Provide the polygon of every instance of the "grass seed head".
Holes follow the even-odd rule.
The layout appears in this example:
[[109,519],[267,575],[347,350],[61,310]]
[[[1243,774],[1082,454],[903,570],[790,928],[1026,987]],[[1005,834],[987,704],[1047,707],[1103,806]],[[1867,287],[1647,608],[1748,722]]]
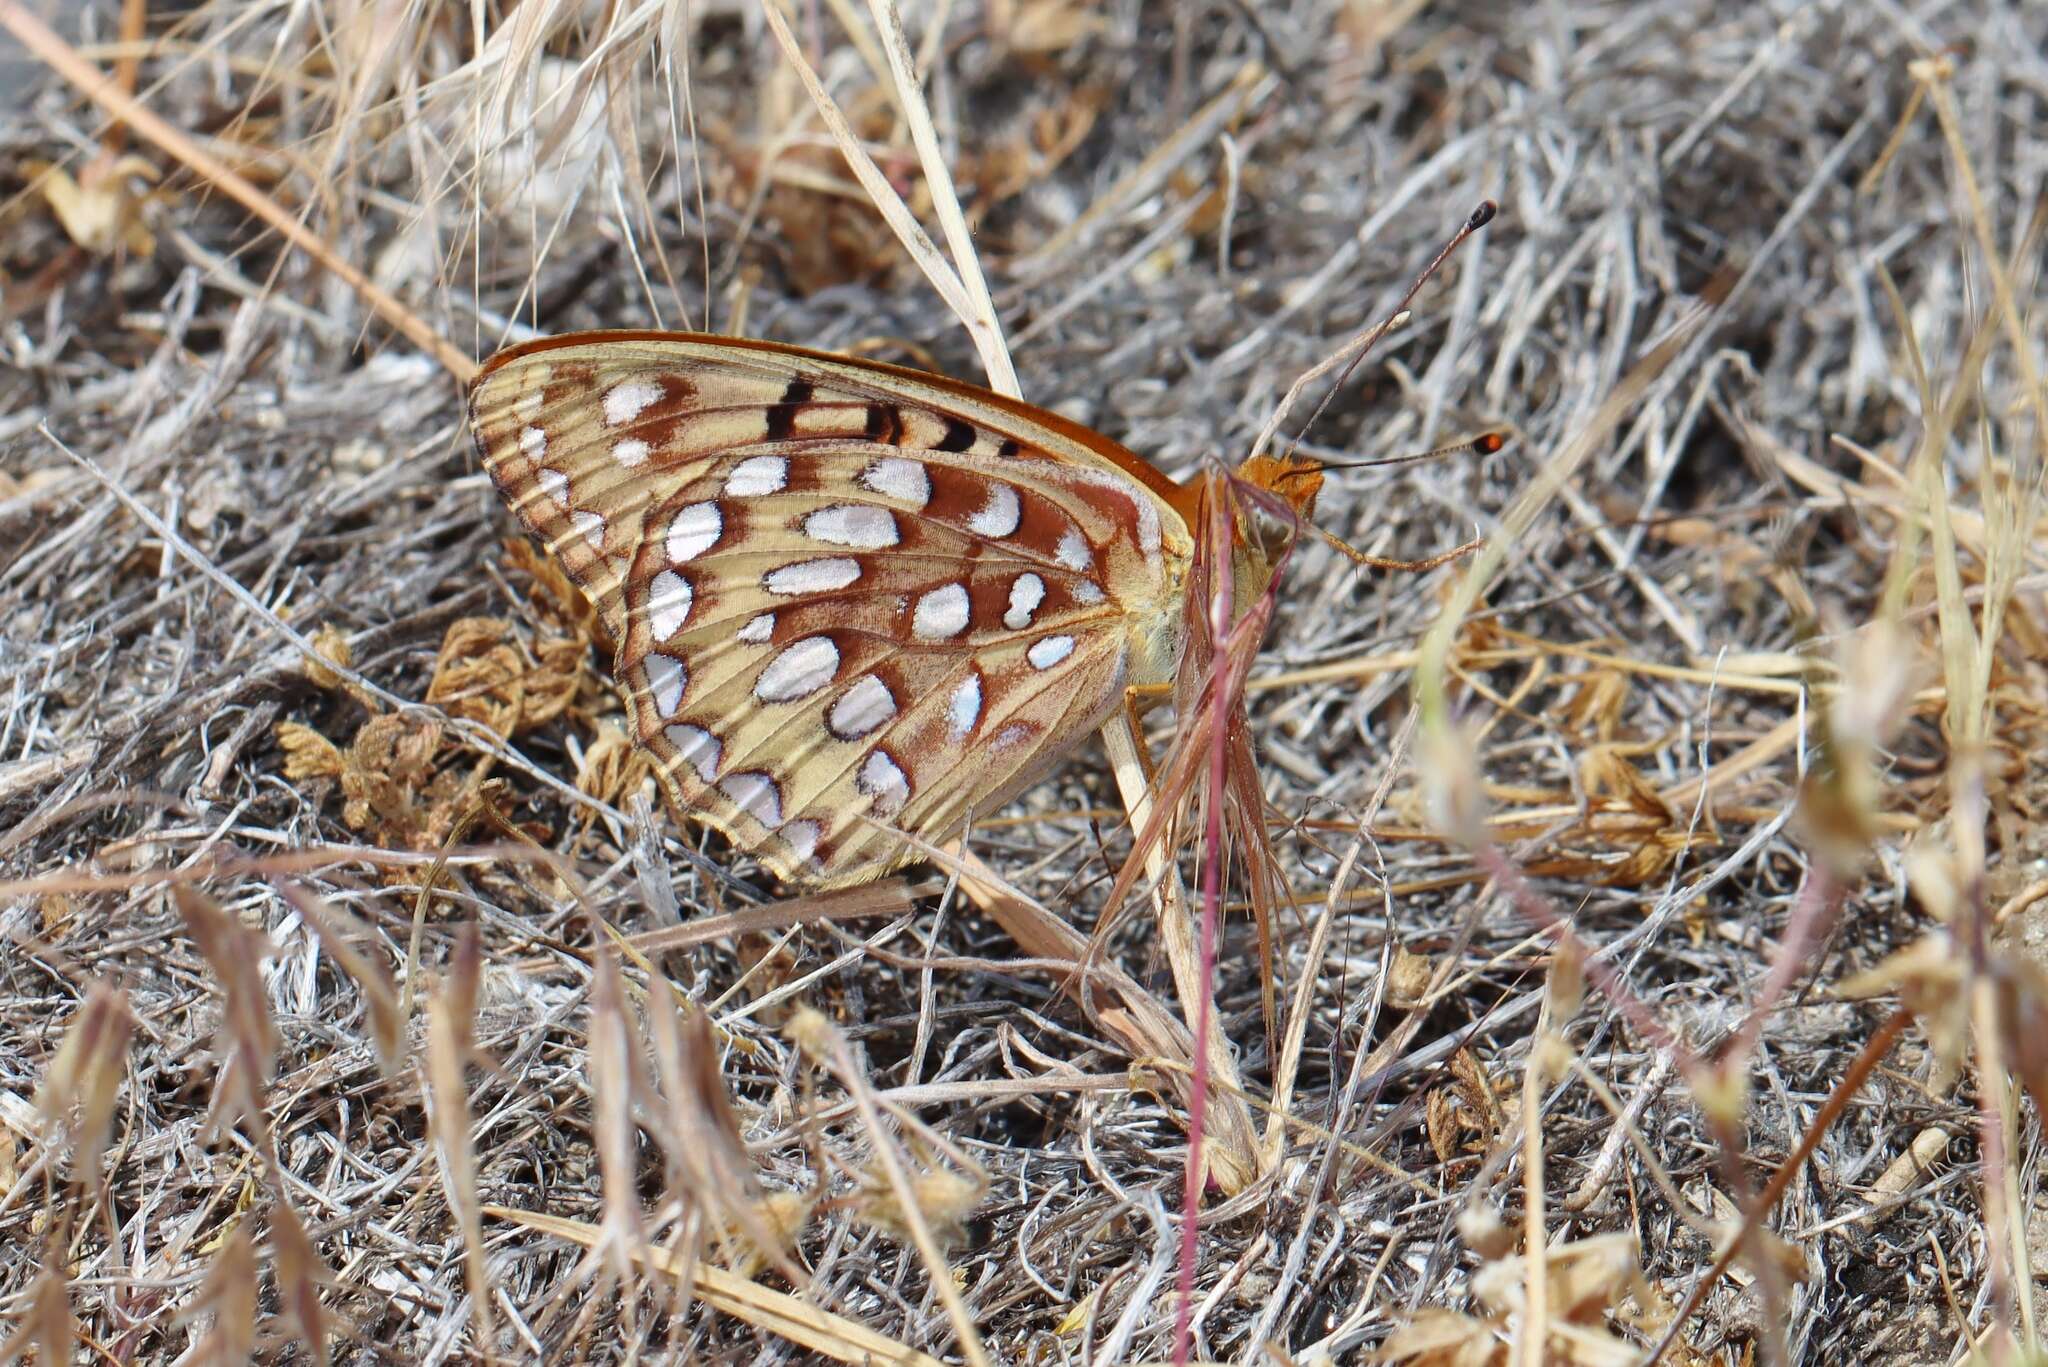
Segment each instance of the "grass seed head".
[[94,983],[50,1065],[36,1101],[49,1132],[66,1136],[72,1147],[72,1169],[76,1180],[89,1185],[97,1180],[119,1087],[126,1070],[128,1045],[135,1023],[124,992],[102,980]]

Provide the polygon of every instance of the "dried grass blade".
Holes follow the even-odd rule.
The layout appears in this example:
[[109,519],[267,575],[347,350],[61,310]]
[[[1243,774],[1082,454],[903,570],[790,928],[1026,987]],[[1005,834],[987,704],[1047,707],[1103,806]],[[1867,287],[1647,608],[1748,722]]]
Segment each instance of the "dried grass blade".
[[[921,1353],[853,1321],[797,1298],[771,1290],[732,1273],[697,1261],[687,1267],[693,1291],[710,1308],[782,1337],[794,1344],[837,1361],[881,1367],[945,1367],[940,1359]],[[484,1206],[482,1214],[591,1248],[601,1236],[596,1226],[558,1216],[498,1206]],[[650,1245],[635,1254],[649,1268],[669,1277],[685,1273],[684,1261],[665,1248]]]
[[318,1294],[329,1276],[306,1229],[293,1208],[280,1197],[270,1213],[268,1227],[274,1251],[276,1286],[285,1317],[295,1326],[297,1342],[303,1344],[318,1367],[325,1367],[330,1360],[326,1315]]
[[258,1138],[268,1134],[265,1101],[274,1074],[279,1044],[259,966],[273,948],[268,936],[240,924],[212,898],[194,887],[178,886],[172,894],[196,946],[221,982],[226,1002],[221,1025],[221,1067],[217,1076],[212,1122],[223,1129],[239,1123]]
[[807,61],[775,0],[762,0],[761,10],[786,57],[798,75],[847,162],[877,208],[936,291],[968,329],[989,377],[990,387],[1013,398],[1019,395],[1014,373],[984,300],[977,301],[860,143],[837,104]]
[[37,1093],[36,1105],[51,1133],[67,1133],[73,1146],[71,1166],[74,1179],[89,1190],[99,1182],[101,1161],[110,1132],[113,1108],[127,1064],[127,1046],[136,1023],[125,993],[103,980],[96,980],[70,1025]]
[[65,1279],[55,1268],[47,1268],[36,1279],[26,1297],[26,1309],[8,1336],[0,1342],[0,1364],[25,1360],[34,1351],[36,1363],[63,1363],[73,1361],[78,1337],[78,1325],[72,1313]]
[[669,1155],[674,1193],[687,1203],[706,1207],[722,1228],[739,1230],[754,1246],[757,1253],[794,1285],[806,1279],[788,1252],[783,1231],[772,1222],[756,1176],[755,1161],[745,1143],[720,1070],[716,1039],[708,1015],[675,991],[658,988],[647,995],[647,1025],[668,1123],[664,1132],[655,1136]]
[[368,933],[345,914],[300,886],[281,880],[276,884],[280,893],[312,926],[323,949],[362,992],[373,1044],[385,1079],[399,1078],[405,1070],[405,1017],[389,973],[355,948],[350,937],[366,937]]
[[901,111],[908,122],[934,208],[974,313],[964,319],[988,368],[992,388],[1014,397],[1021,394],[968,225],[916,74],[895,0],[868,0],[889,64]]
[[875,1158],[891,1187],[901,1224],[924,1265],[933,1290],[953,1326],[964,1355],[976,1367],[993,1367],[973,1318],[961,1296],[960,1287],[925,1211],[905,1160],[881,1119],[880,1107],[866,1076],[841,1033],[817,1010],[804,1007],[792,1019],[787,1031],[807,1054],[827,1065],[855,1102]]
[[440,336],[428,322],[338,254],[276,201],[133,98],[15,0],[0,0],[0,27],[10,31],[30,52],[113,116],[234,199],[351,288],[372,310],[459,380],[465,382],[477,371],[476,362]]
[[481,941],[474,922],[465,925],[441,987],[429,999],[427,1009],[427,1051],[424,1063],[429,1124],[440,1159],[442,1185],[462,1238],[465,1273],[475,1318],[474,1343],[488,1357],[492,1352],[495,1338],[492,1293],[485,1262],[480,1209],[477,1199],[475,1152],[471,1141],[472,1113],[464,1073],[474,1051],[473,1029],[481,967]]
[[592,1264],[601,1260],[606,1276],[600,1300],[608,1297],[614,1285],[628,1284],[632,1268],[632,1254],[646,1242],[637,1192],[637,1132],[633,1114],[636,1097],[645,1092],[631,1020],[627,1013],[618,962],[612,954],[600,950],[590,999],[588,1065],[594,1114],[594,1127],[604,1209],[600,1243],[580,1271],[583,1277],[596,1270]]

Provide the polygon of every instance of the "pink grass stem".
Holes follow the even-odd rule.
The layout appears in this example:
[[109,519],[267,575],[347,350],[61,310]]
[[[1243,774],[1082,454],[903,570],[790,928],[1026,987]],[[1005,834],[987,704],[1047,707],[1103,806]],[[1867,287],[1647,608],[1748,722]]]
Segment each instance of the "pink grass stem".
[[1213,512],[1209,530],[1214,556],[1208,608],[1211,655],[1208,786],[1205,805],[1198,954],[1199,980],[1193,1025],[1194,1040],[1189,1109],[1189,1143],[1185,1179],[1175,1317],[1173,1363],[1183,1367],[1190,1359],[1193,1293],[1199,1257],[1199,1220],[1205,1173],[1203,1139],[1210,1068],[1209,1041],[1217,934],[1222,895],[1224,806],[1226,799],[1228,740],[1232,700],[1229,642],[1234,595],[1231,558],[1233,526],[1227,505]]

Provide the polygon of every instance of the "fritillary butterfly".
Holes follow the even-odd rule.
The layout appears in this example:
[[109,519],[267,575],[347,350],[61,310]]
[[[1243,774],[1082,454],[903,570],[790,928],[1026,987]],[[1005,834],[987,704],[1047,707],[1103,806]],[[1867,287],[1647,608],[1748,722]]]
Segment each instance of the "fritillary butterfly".
[[[1043,409],[935,375],[778,344],[697,334],[618,331],[562,335],[509,348],[487,361],[471,390],[471,419],[482,462],[512,510],[594,602],[617,647],[615,676],[673,809],[715,827],[786,880],[829,889],[868,880],[914,857],[900,833],[940,840],[1014,795],[1099,725],[1132,686],[1174,681],[1191,631],[1189,600],[1202,590],[1205,512],[1238,505],[1220,471],[1178,484],[1111,440]],[[1237,472],[1306,516],[1322,482],[1316,466],[1255,458]],[[1234,583],[1241,603],[1269,583],[1274,548],[1243,511],[1232,514]]]

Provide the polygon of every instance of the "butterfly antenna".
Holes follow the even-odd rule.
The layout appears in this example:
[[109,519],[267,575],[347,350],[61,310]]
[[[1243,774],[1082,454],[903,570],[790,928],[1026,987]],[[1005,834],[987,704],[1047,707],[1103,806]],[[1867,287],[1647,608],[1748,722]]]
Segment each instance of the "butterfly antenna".
[[1414,464],[1462,454],[1493,455],[1504,449],[1512,433],[1505,430],[1492,430],[1473,437],[1418,453],[1366,460],[1328,461],[1314,465],[1283,470],[1276,477],[1276,481],[1289,478],[1304,478],[1310,475],[1340,470],[1381,468]]
[[[1330,470],[1395,466],[1436,459],[1468,452],[1484,456],[1497,453],[1505,447],[1509,433],[1496,430],[1425,452],[1381,459],[1324,463],[1284,469],[1276,476],[1275,483],[1291,478],[1318,476]],[[1333,548],[1360,566],[1384,571],[1419,572],[1433,569],[1470,553],[1483,544],[1483,539],[1473,540],[1431,557],[1414,561],[1387,559],[1359,551],[1341,538],[1312,522],[1303,522],[1304,527]]]
[[1292,457],[1301,442],[1377,341],[1406,315],[1408,306],[1420,290],[1435,274],[1464,241],[1492,221],[1499,208],[1493,200],[1484,200],[1471,214],[1414,280],[1402,297],[1393,315],[1385,322],[1368,331],[1359,347],[1308,418],[1291,440],[1284,460]]

